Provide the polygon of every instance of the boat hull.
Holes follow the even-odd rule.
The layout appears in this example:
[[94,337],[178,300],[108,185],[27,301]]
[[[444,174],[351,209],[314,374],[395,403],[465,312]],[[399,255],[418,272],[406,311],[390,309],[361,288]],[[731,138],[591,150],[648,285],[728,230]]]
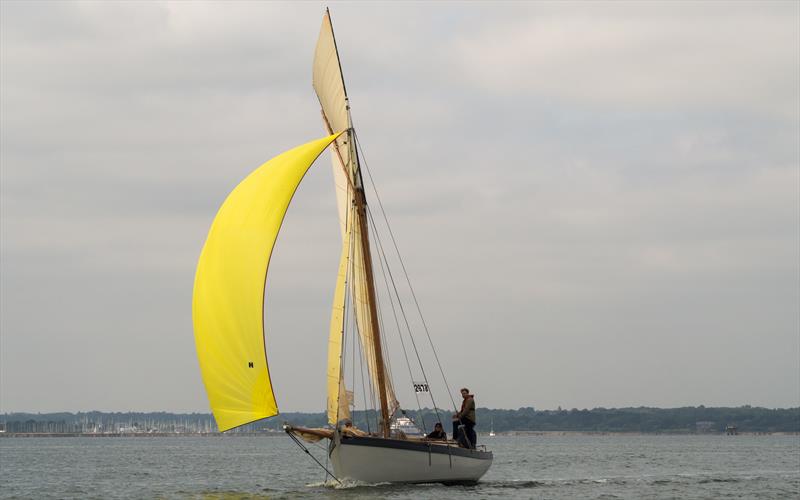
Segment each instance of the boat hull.
[[492,452],[464,449],[456,446],[429,442],[410,441],[372,437],[344,437],[331,443],[330,458],[337,478],[356,480],[371,483],[391,482],[396,483],[475,483],[487,472],[492,463],[493,457]]

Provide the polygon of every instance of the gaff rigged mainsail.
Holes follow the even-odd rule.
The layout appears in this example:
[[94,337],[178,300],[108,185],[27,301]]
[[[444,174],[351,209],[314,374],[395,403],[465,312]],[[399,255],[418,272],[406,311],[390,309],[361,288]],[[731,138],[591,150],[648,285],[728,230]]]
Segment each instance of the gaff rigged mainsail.
[[213,413],[221,432],[260,419],[276,415],[278,411],[269,376],[263,328],[265,283],[270,257],[283,220],[293,195],[306,172],[315,160],[340,134],[333,134],[287,151],[263,164],[240,183],[229,195],[215,217],[199,259],[195,279],[193,297],[193,319],[196,347],[203,379]]
[[[322,109],[323,120],[327,130],[347,130],[334,143],[332,149],[333,170],[343,245],[339,276],[335,293],[330,330],[328,360],[328,421],[332,424],[349,415],[348,400],[342,377],[341,356],[341,340],[343,328],[345,288],[349,286],[354,308],[356,322],[370,377],[379,393],[384,431],[388,433],[388,421],[391,413],[398,406],[390,377],[387,376],[382,356],[371,270],[369,239],[367,232],[366,207],[358,166],[347,95],[329,12],[325,12],[315,52],[313,67],[313,85]],[[343,280],[342,264],[350,271],[348,284]]]

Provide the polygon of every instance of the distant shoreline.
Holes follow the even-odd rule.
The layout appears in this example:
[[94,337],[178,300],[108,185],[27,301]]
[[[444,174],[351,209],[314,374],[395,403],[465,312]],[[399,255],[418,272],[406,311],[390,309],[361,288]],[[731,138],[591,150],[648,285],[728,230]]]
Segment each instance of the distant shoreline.
[[[490,427],[499,435],[539,436],[562,435],[706,435],[731,433],[758,435],[763,434],[800,433],[800,408],[774,409],[745,406],[733,408],[715,408],[701,406],[667,409],[641,407],[609,409],[605,408],[540,410],[530,407],[508,410],[477,408],[478,433],[488,434]],[[0,435],[69,436],[101,437],[134,436],[216,435],[218,428],[212,413],[177,414],[164,412],[107,412],[94,411],[77,413],[0,413]],[[276,416],[256,421],[231,431],[235,433],[266,435],[272,434],[283,435],[282,427],[286,422],[305,427],[320,427],[328,424],[327,416],[324,412],[308,413],[285,412]],[[407,410],[402,413],[411,418],[422,431],[429,432],[435,422],[445,422],[451,414],[449,410],[424,408],[420,410]],[[376,428],[379,415],[372,410],[366,411],[352,411],[351,417],[354,425],[367,431]]]

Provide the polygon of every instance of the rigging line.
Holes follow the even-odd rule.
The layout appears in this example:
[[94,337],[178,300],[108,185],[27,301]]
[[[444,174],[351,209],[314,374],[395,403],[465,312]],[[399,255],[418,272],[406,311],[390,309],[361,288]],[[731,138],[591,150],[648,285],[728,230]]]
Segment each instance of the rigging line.
[[[382,429],[380,421],[383,413],[378,411],[379,405],[380,395],[380,388],[377,384],[377,379],[373,379],[372,374],[374,368],[376,378],[378,369],[375,352],[375,346],[373,342],[365,343],[365,337],[359,336],[362,348],[362,357],[366,360],[367,368],[367,375],[366,379],[368,383],[370,399],[371,409],[375,410],[376,429]],[[372,325],[371,319],[366,319],[369,313],[365,312],[361,314],[365,319],[365,323]],[[363,284],[363,288],[362,293],[366,294],[366,284]],[[370,361],[371,359],[373,369],[370,368]],[[369,307],[362,304],[362,308]]]
[[381,340],[381,348],[383,355],[384,363],[388,376],[388,380],[387,385],[391,387],[393,393],[393,377],[391,363],[388,354],[390,350],[388,347],[388,339],[383,324],[382,316],[380,313],[380,301],[377,292],[375,297],[376,307],[379,312],[378,316],[378,322],[379,330],[382,334]]
[[[354,300],[353,305],[356,330],[355,336],[359,344],[361,373],[362,390],[365,400],[365,416],[369,419],[370,412],[376,408],[376,389],[371,375],[370,360],[374,360],[374,345],[365,342],[366,335],[364,330],[367,326],[369,320],[363,310],[364,307],[363,302],[359,297],[363,298],[365,293],[363,280],[353,280],[353,294]],[[355,257],[360,248],[359,244],[354,245],[354,273],[356,272],[355,267],[359,261]],[[367,377],[364,376],[364,365],[366,361]],[[381,428],[376,417],[375,425],[377,429]],[[364,324],[358,320],[360,318],[364,320]],[[360,229],[354,229],[359,231],[359,239],[360,237]],[[354,205],[354,214],[357,210]],[[354,226],[359,227],[357,222]],[[369,394],[369,399],[367,399],[367,394]],[[362,311],[359,316],[359,310]]]
[[[345,377],[344,366],[344,360],[346,359],[347,347],[347,339],[346,335],[347,323],[347,293],[349,265],[349,238],[348,241],[348,259],[345,271],[345,277],[343,285],[343,289],[344,296],[342,304],[342,313],[341,344],[339,352],[339,381],[336,390],[336,415],[334,427],[338,428],[340,419],[341,399],[341,389],[344,384]],[[345,215],[345,227],[347,227],[347,215]],[[337,290],[334,295],[338,292]],[[345,395],[346,397],[346,388]],[[327,466],[327,457],[326,464]],[[338,275],[337,280],[338,283]]]
[[[350,283],[349,281],[345,291],[345,308],[344,312],[345,318],[345,326],[344,335],[345,339],[348,339],[349,353],[351,353],[353,361],[351,365],[351,386],[354,392],[356,389],[356,378],[355,351],[358,349],[354,339],[351,340],[354,320],[352,318],[350,311],[350,306],[352,302],[352,298],[349,292]],[[348,253],[348,258],[349,262],[348,266],[347,275],[352,279],[350,267],[351,260]],[[346,361],[346,352],[344,358]]]
[[[343,310],[343,317],[342,336],[340,352],[339,375],[339,384],[336,390],[336,417],[333,426],[338,427],[340,419],[341,397],[341,388],[344,382],[346,375],[344,369],[344,360],[347,352],[346,323],[346,316]],[[345,305],[346,303],[346,295],[345,297]]]
[[[361,384],[364,401],[364,414],[367,425],[367,429],[371,434],[371,429],[368,410],[375,407],[375,402],[374,389],[372,386],[372,381],[370,376],[364,377],[364,361],[367,354],[367,348],[362,341],[358,319],[357,309],[359,305],[358,296],[356,292],[357,284],[355,278],[353,281],[353,300],[351,304],[353,309],[353,314],[355,318],[354,325],[355,329],[353,334],[356,339],[361,355],[358,357],[361,377]],[[369,385],[369,391],[370,399],[367,398],[367,385]],[[353,256],[355,257],[356,245],[353,245]],[[355,275],[355,264],[355,258],[353,260],[353,271]],[[381,428],[377,423],[376,419],[376,427]]]
[[[344,384],[346,374],[344,369],[345,365],[347,349],[348,307],[348,299],[349,297],[348,290],[351,278],[351,267],[350,250],[352,246],[352,230],[351,228],[348,235],[347,258],[347,263],[345,271],[343,308],[342,313],[343,317],[342,332],[342,346],[340,350],[340,385],[337,389],[337,400],[336,421],[334,425],[338,427],[340,414],[339,413],[341,406],[341,391],[343,385],[344,387],[344,395],[348,414],[350,409],[350,403],[347,395],[346,384]],[[345,226],[347,229],[350,214],[346,211],[345,216]],[[353,385],[355,382],[355,371],[353,368]]]
[[308,449],[308,448],[303,445],[288,429],[285,429],[286,432],[295,443],[309,456],[321,467],[326,471],[326,473],[340,484],[342,484],[340,480],[335,476],[324,466],[322,464]]
[[389,265],[385,255],[380,245],[375,245],[379,250],[379,261],[381,268],[381,275],[387,290],[387,295],[390,299],[390,303],[395,323],[400,339],[410,376],[412,383],[414,377],[411,368],[411,364],[408,358],[407,351],[405,347],[405,343],[402,336],[402,330],[399,323],[393,297],[390,290],[386,270]]
[[[356,407],[355,402],[355,395],[357,394],[356,375],[356,363],[355,363],[357,347],[357,342],[355,338],[355,334],[351,331],[353,330],[352,325],[353,320],[351,320],[351,326],[348,331],[352,338],[350,343],[351,345],[351,354],[352,360],[351,365],[352,375],[351,386],[352,388],[354,401],[353,402],[353,410],[354,412]],[[350,317],[351,314],[349,310],[345,313]],[[366,399],[364,402],[364,407],[366,410]]]
[[[348,306],[345,312],[350,320],[350,331],[352,338],[351,344],[352,358],[352,387],[354,399],[357,392],[356,385],[356,365],[355,361],[357,348],[357,342],[356,338],[357,332],[357,321],[354,316],[353,305],[355,298],[352,292],[352,286],[355,281],[353,236],[354,234],[352,218],[353,207],[351,203],[347,214],[349,225],[349,235],[350,241],[348,245],[348,267],[347,271],[351,277],[345,292],[349,298]],[[367,401],[366,397],[364,397],[364,410],[366,414]],[[350,187],[348,189],[348,200],[351,200]],[[355,412],[355,400],[352,408]]]
[[[441,417],[439,413],[438,406],[436,405],[434,395],[429,382],[414,339],[409,322],[405,313],[404,308],[391,271],[391,269],[387,264],[387,269],[396,297],[397,295],[398,304],[406,326],[418,363],[420,367],[423,378],[428,386],[431,398],[437,418],[441,422]],[[385,255],[381,241],[379,236],[376,235],[376,239],[378,243],[379,251]],[[372,211],[368,208],[367,213],[370,219],[373,220],[373,226],[375,226],[374,220],[372,215]]]
[[[356,384],[356,362],[355,364],[357,346],[357,342],[354,337],[351,342],[352,346],[351,348],[352,356],[352,388],[354,401],[353,402],[353,409],[355,412],[356,404],[355,406]],[[366,411],[366,398],[364,398],[364,408]],[[351,336],[355,337],[355,333]]]
[[424,328],[427,337],[447,390],[450,399],[454,409],[458,411],[457,407],[445,375],[426,323],[419,304],[401,255],[382,203],[378,191],[367,162],[360,142],[354,127],[353,130],[353,137],[357,151],[360,150],[364,165],[377,199],[394,247],[402,268],[416,307]]
[[[364,377],[363,369],[364,361],[364,346],[360,334],[356,335],[362,355],[358,357],[361,370],[361,378],[362,392],[364,393],[365,405],[365,417],[367,420],[368,432],[371,432],[369,422],[369,411],[375,409],[375,397],[371,377]],[[369,391],[370,399],[367,401],[367,386],[369,386]],[[377,420],[377,413],[376,415],[376,429],[380,428],[379,422]]]
[[[381,275],[387,290],[387,295],[389,296],[391,308],[400,340],[410,379],[410,382],[413,386],[414,378],[412,368],[407,352],[395,306],[393,297],[390,290],[386,272],[384,265],[388,268],[388,261],[386,261],[386,256],[379,244],[377,246],[379,250],[379,259],[381,270]],[[423,415],[418,393],[417,393],[415,389],[414,393],[418,408],[418,414],[424,429],[425,427],[424,416]]]
[[[377,408],[375,401],[376,393],[381,402],[387,395],[381,393],[381,389],[386,390],[385,382],[382,388],[378,378],[383,378],[384,365],[378,366],[378,361],[374,343],[374,330],[378,325],[372,325],[371,310],[361,315],[365,323],[369,323],[372,327],[372,332],[373,336],[367,346],[365,339],[359,337],[362,347],[362,355],[367,358],[370,388],[370,395],[372,399],[372,406],[376,411],[376,428],[383,428],[380,421],[383,417],[382,405],[379,419],[378,415]],[[349,140],[350,158],[354,159],[353,182],[363,190],[363,180],[360,169],[360,164],[358,155],[358,151],[355,145],[355,131],[353,127],[349,101],[346,106],[348,115],[349,133]],[[369,285],[366,280],[362,280],[363,289],[361,290],[363,299],[362,304],[357,304],[362,307],[362,312],[364,307],[370,307],[369,301],[372,297],[369,293]],[[366,257],[362,246],[360,261],[365,264],[362,273],[366,273]],[[366,235],[359,233],[360,240],[367,238],[368,243],[368,234]],[[368,208],[366,205],[366,200],[364,197],[364,209]],[[358,213],[357,207],[353,206],[354,212]],[[373,370],[376,380],[372,380]],[[365,230],[367,225],[365,221],[364,228]],[[359,231],[362,229],[359,224]],[[370,360],[372,368],[370,370]],[[385,421],[384,424],[389,425]]]
[[[352,224],[349,210],[346,215],[348,234],[349,241],[347,249],[348,255],[348,262],[346,270],[347,283],[344,290],[345,296],[344,310],[345,324],[343,335],[345,339],[354,336],[353,331],[353,325],[356,321],[352,318],[351,307],[353,299],[350,289],[353,280],[354,280],[352,252]],[[349,343],[353,361],[351,367],[351,386],[353,389],[354,400],[356,391],[356,376],[355,353],[357,349],[355,339],[351,339]],[[355,412],[355,401],[353,401],[353,409]],[[348,399],[348,412],[350,407]],[[351,415],[351,422],[354,416]]]
[[[392,378],[392,374],[390,361],[387,355],[388,348],[387,347],[387,338],[382,319],[380,300],[378,290],[375,290],[374,298],[375,300],[375,306],[378,313],[376,316],[378,320],[378,331],[381,332],[381,349],[383,356],[385,367],[388,373],[388,377],[391,382]],[[374,279],[374,273],[373,271],[373,281]]]
[[[364,416],[367,427],[367,431],[371,434],[371,427],[369,417],[370,401],[367,397],[367,384],[365,381],[363,366],[364,365],[363,358],[363,346],[361,342],[360,335],[356,328],[353,332],[354,341],[354,345],[357,344],[361,353],[358,357],[360,370],[362,392],[362,396],[364,401]],[[374,398],[371,399],[374,403]],[[368,377],[366,381],[369,381]]]
[[[371,433],[371,427],[369,417],[369,401],[367,394],[363,366],[364,348],[361,342],[357,312],[358,302],[358,298],[355,292],[356,284],[355,273],[356,275],[356,262],[355,257],[356,245],[352,243],[352,237],[351,235],[350,256],[350,265],[352,276],[350,295],[351,299],[349,312],[352,318],[352,336],[354,336],[352,354],[353,358],[353,388],[354,394],[356,389],[355,384],[355,369],[356,347],[360,352],[359,363],[364,410],[364,418],[367,428],[368,433]],[[352,216],[355,211],[355,206],[351,203],[349,208]],[[355,235],[355,222],[351,226],[351,234]]]
[[[368,369],[369,373],[370,392],[372,408],[377,408],[375,401],[376,395],[380,399],[380,387],[375,385],[378,381],[372,379],[373,371],[376,378],[378,376],[378,370],[382,370],[384,366],[378,366],[374,342],[367,343],[363,337],[359,336],[361,343],[362,354],[367,358]],[[360,285],[361,301],[356,294],[356,308],[361,307],[362,312],[361,316],[365,324],[370,325],[373,331],[378,325],[372,325],[372,319],[368,309],[370,297],[367,280],[362,279]],[[361,249],[359,262],[364,263],[367,261],[362,247],[357,246],[356,250]],[[359,228],[359,239],[364,238],[364,235],[360,232],[361,228],[360,222],[357,227]],[[362,274],[366,272],[366,264],[363,269]],[[357,211],[356,206],[353,211]],[[378,426],[380,429],[380,424],[378,421]]]
[[[391,361],[389,354],[391,350],[388,345],[388,332],[384,328],[382,309],[378,291],[376,288],[375,293],[376,308],[378,313],[377,316],[379,324],[379,330],[382,334],[381,351],[382,349],[384,363],[388,373],[388,378],[387,385],[395,397],[391,404],[394,406],[399,407],[399,402],[398,402],[395,394]],[[397,408],[392,409],[392,416],[396,412]],[[377,230],[376,229],[373,225],[373,230]]]

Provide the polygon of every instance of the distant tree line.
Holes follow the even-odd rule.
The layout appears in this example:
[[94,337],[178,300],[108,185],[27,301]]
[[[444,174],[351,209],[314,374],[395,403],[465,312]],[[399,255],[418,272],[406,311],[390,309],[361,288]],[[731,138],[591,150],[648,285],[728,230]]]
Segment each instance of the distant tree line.
[[[694,433],[723,432],[728,425],[736,426],[739,432],[785,432],[800,433],[800,408],[774,409],[746,406],[731,408],[715,408],[702,406],[665,409],[649,407],[539,410],[529,407],[512,410],[477,408],[478,431],[487,433],[491,427],[498,433],[516,431],[633,432],[652,433]],[[132,413],[85,412],[81,413],[50,413],[46,414],[14,413],[0,415],[0,429],[9,432],[91,432],[97,429],[106,431],[124,429],[140,431],[155,430],[169,432],[216,432],[212,415],[206,413],[176,414],[163,412],[145,413]],[[280,431],[285,422],[305,427],[320,427],[326,425],[328,419],[324,413],[289,412],[240,427],[232,432],[251,432]],[[442,421],[448,429],[452,410],[425,409],[420,410],[407,410],[405,414],[426,431],[431,430],[435,422]],[[355,411],[352,416],[355,425],[363,429],[376,428],[377,416],[374,411]]]
[[682,433],[723,432],[728,425],[736,426],[740,432],[800,432],[800,408],[772,409],[745,406],[733,408],[712,408],[702,406],[696,407],[687,407],[666,409],[645,407],[608,409],[604,408],[537,411],[532,407],[515,410],[495,410],[479,408],[477,414],[481,431],[486,431],[492,423],[496,432],[517,430],[536,431],[640,432],[645,433]]

